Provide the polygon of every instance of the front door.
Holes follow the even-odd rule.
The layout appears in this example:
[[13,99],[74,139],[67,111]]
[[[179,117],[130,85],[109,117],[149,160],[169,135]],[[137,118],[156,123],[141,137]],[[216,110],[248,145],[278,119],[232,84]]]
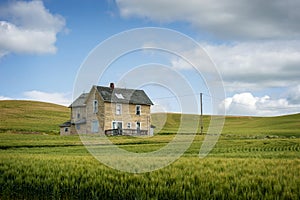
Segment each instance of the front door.
[[91,129],[92,133],[97,133],[99,130],[99,125],[98,120],[94,120],[93,119],[91,128],[92,130]]
[[140,133],[141,128],[141,124],[138,120],[138,122],[136,122],[137,133]]
[[114,133],[118,134],[119,135],[123,134],[122,133],[122,129],[123,125],[122,127],[122,122],[118,121],[113,121],[112,124],[112,128],[114,129]]

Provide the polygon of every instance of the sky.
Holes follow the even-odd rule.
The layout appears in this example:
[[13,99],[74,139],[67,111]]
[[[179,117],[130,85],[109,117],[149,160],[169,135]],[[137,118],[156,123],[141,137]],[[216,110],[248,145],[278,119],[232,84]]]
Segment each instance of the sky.
[[[203,93],[204,114],[214,114],[223,107],[228,115],[274,116],[300,112],[300,0],[254,0],[250,1],[242,0],[237,1],[231,0],[220,1],[212,0],[190,0],[186,1],[176,0],[86,0],[60,1],[56,0],[32,1],[2,0],[0,4],[0,100],[23,99],[50,102],[68,106],[76,96],[74,92],[74,86],[84,64],[95,49],[114,36],[132,30],[154,27],[174,31],[190,38],[198,44],[204,51],[192,48],[180,53],[203,66],[203,51],[208,55],[222,79],[225,94],[222,98],[210,89],[205,76],[196,73],[192,65],[177,55],[155,49],[144,49],[121,55],[108,66],[96,82],[89,83],[81,92],[88,92],[93,84],[109,86],[110,81],[126,87],[132,86],[129,78],[142,69],[157,69],[157,78],[152,74],[148,76],[141,73],[137,76],[145,78],[149,82],[139,86],[147,93],[154,103],[152,112],[182,112],[184,105],[183,96],[198,99],[199,93]],[[99,59],[124,46],[130,40],[121,42],[106,49]],[[180,42],[165,44],[168,40],[161,40],[159,45],[170,48]],[[179,89],[182,85],[180,81],[187,82],[191,90]],[[100,71],[105,66],[97,66],[94,71]],[[194,112],[199,114],[199,106],[195,105]],[[219,105],[212,104],[214,99],[218,99]],[[169,81],[163,84],[158,82],[164,79]],[[122,80],[128,80],[121,85]],[[150,85],[149,80],[153,80]]]

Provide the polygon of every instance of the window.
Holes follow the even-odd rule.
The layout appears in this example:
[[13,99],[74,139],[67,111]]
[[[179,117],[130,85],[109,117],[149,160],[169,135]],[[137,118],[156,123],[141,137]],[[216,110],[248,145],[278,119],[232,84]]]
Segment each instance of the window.
[[96,120],[92,121],[92,122],[91,126],[92,124],[91,129],[92,133],[96,133],[99,132],[99,127],[98,120]]
[[97,113],[98,111],[98,102],[99,101],[95,100],[93,102],[93,113]]
[[127,124],[127,129],[131,129],[131,123],[129,121]]
[[124,124],[120,121],[112,121],[112,127],[114,136],[115,135],[122,135],[122,124]]
[[80,124],[76,124],[76,129],[79,130],[80,130]]
[[140,105],[136,105],[136,115],[141,115],[141,106]]
[[115,129],[122,129],[122,122],[120,121],[113,121],[112,124],[112,128]]
[[65,131],[66,132],[68,132],[68,128],[66,126]]
[[78,111],[77,113],[77,119],[81,118],[80,117],[80,113]]
[[121,115],[122,113],[122,104],[116,104],[116,115]]
[[137,123],[136,121],[136,125],[137,131],[140,131],[141,127],[141,122],[138,121]]

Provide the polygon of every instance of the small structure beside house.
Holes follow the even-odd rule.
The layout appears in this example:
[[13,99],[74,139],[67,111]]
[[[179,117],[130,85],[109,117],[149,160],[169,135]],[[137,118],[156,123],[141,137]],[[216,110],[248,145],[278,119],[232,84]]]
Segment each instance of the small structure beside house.
[[69,107],[71,110],[71,120],[60,125],[60,135],[85,134],[95,134],[118,135],[153,135],[153,125],[151,128],[151,123],[150,108],[153,103],[143,90],[139,90],[122,88],[115,88],[112,82],[109,87],[97,86],[92,87],[89,93],[82,93]]

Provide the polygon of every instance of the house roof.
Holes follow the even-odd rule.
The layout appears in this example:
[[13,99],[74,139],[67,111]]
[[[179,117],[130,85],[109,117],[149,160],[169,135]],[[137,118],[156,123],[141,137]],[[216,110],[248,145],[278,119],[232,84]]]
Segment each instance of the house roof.
[[113,89],[109,87],[97,86],[96,87],[99,93],[102,97],[105,102],[122,103],[136,104],[145,105],[153,105],[152,101],[149,98],[143,90],[130,89],[120,88],[115,88]]
[[71,125],[71,121],[70,120],[65,122],[62,124],[58,126],[62,127],[70,127]]
[[74,101],[73,102],[69,107],[69,108],[72,107],[76,107],[85,106],[85,101],[89,94],[90,93],[83,93]]

